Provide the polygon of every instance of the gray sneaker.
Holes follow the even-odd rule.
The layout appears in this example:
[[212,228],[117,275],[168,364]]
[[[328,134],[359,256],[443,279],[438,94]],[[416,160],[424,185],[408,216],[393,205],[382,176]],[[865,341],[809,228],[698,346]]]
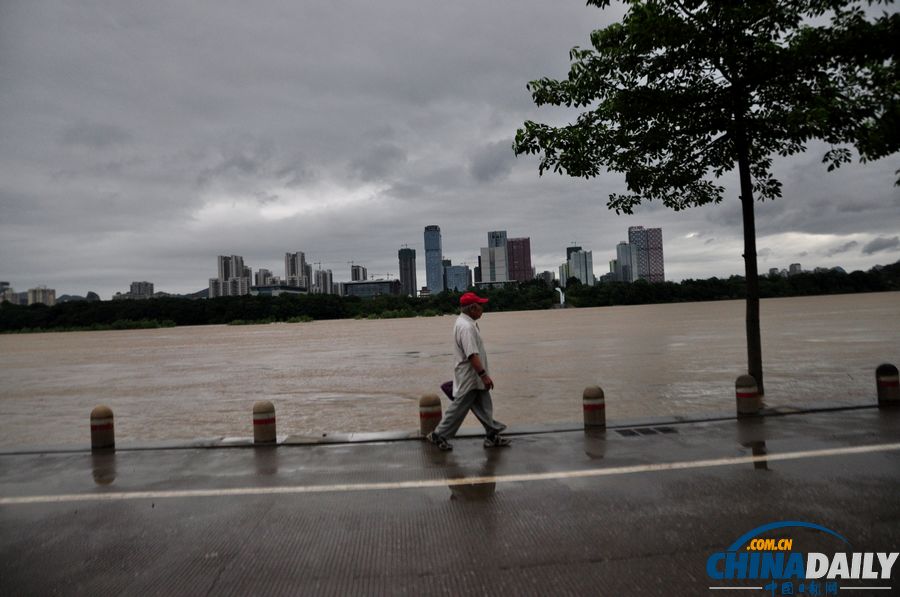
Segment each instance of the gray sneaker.
[[450,451],[453,449],[451,444],[450,444],[443,438],[431,432],[425,438],[428,442],[435,446],[442,451]]
[[486,437],[484,441],[484,447],[486,448],[509,447],[511,444],[510,440],[504,437],[499,434],[495,434]]

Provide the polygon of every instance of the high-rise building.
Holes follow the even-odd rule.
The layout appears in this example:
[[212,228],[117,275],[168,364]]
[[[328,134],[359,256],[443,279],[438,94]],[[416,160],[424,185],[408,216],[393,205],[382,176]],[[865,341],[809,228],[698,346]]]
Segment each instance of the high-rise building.
[[351,281],[367,281],[367,268],[359,265],[351,265]]
[[488,247],[481,248],[480,264],[481,270],[481,283],[504,282],[508,282],[507,249],[505,245],[504,246]]
[[794,263],[789,265],[788,275],[791,276],[797,275],[803,273],[802,267],[800,263]]
[[8,302],[11,304],[19,304],[19,293],[15,292],[8,282],[0,282],[0,302]]
[[305,255],[303,252],[285,253],[285,277],[284,281],[286,286],[308,289],[312,276],[312,266],[306,262]]
[[581,246],[571,246],[566,248],[566,259],[567,263],[570,258],[572,253],[583,250]]
[[661,228],[653,228],[645,229],[641,226],[634,226],[628,228],[629,242],[634,248],[637,260],[632,265],[634,270],[633,279],[641,279],[651,282],[665,282],[664,268],[663,247]]
[[416,253],[414,249],[406,248],[401,248],[398,252],[401,291],[402,295],[415,297],[417,288],[416,269]]
[[452,266],[445,267],[446,283],[447,290],[464,291],[472,286],[472,276],[471,271],[468,265],[460,265]]
[[582,251],[571,252],[568,262],[568,277],[576,277],[582,284],[589,285],[595,285],[595,279],[593,271],[592,255],[592,251]]
[[492,231],[488,232],[488,248],[502,247],[506,247],[507,243],[507,233],[504,229],[503,231]]
[[230,256],[221,255],[217,257],[218,273],[218,278],[221,280],[227,280],[233,277],[239,277],[240,273],[243,269],[243,257],[234,255]]
[[251,269],[244,266],[243,257],[235,255],[221,256],[217,257],[219,277],[209,279],[209,298],[214,298],[222,296],[237,296],[250,294],[251,280]]
[[28,289],[27,294],[27,305],[40,304],[51,306],[56,305],[56,300],[55,289],[49,289],[45,286],[41,286],[32,289]]
[[328,269],[324,270],[320,269],[315,271],[314,276],[314,283],[312,292],[316,294],[335,294],[334,287],[332,270]]
[[638,261],[637,254],[637,247],[622,240],[616,247],[617,257],[615,261],[615,269],[611,270],[615,275],[615,280],[623,282],[632,282],[636,280],[636,270],[635,265]]
[[426,264],[426,284],[431,294],[436,294],[444,290],[444,279],[442,261],[442,244],[440,227],[436,225],[430,225],[425,227],[424,234],[424,240]]
[[154,284],[146,281],[133,281],[130,286],[130,298],[139,299],[152,298],[154,294]]
[[480,283],[505,282],[510,281],[508,262],[507,232],[505,231],[494,231],[488,232],[488,246],[481,248],[480,263]]
[[507,240],[507,251],[508,279],[523,282],[533,279],[533,272],[531,260],[530,237],[512,238]]
[[559,271],[559,281],[560,287],[565,288],[568,280],[570,276],[569,273],[569,266],[568,261],[561,264],[558,269]]
[[254,277],[255,286],[259,287],[264,286],[269,286],[273,284],[273,276],[271,271],[265,268],[260,268],[256,273]]

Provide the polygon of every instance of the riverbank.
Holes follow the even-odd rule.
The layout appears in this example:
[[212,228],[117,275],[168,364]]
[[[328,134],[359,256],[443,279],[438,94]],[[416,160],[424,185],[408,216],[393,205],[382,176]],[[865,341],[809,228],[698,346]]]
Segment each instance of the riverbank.
[[[145,450],[90,453],[0,455],[0,588],[6,594],[319,595],[482,595],[704,595],[714,588],[769,595],[772,579],[756,574],[710,578],[725,567],[716,558],[741,538],[771,522],[794,521],[773,536],[792,538],[795,553],[859,552],[896,552],[900,546],[896,489],[900,480],[900,413],[873,408],[675,425],[662,432],[646,427],[629,434],[615,430],[514,436],[511,448],[484,450],[480,438],[455,440],[453,452],[441,452],[420,441],[254,448]],[[897,566],[890,578],[778,579],[778,587],[816,584],[821,593],[889,593],[897,587]]]

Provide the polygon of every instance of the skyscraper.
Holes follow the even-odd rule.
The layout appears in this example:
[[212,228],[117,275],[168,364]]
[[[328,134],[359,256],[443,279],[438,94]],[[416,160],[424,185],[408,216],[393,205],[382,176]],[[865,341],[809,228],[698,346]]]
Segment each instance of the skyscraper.
[[497,246],[495,247],[485,247],[481,248],[480,262],[482,283],[495,282],[506,282],[509,280],[508,275],[507,250],[506,246]]
[[424,240],[426,263],[426,284],[431,294],[436,294],[444,290],[444,279],[442,261],[442,247],[440,226],[435,225],[430,225],[425,227],[424,234]]
[[492,231],[488,232],[488,248],[501,247],[506,247],[507,241],[507,233],[504,229],[503,231]]
[[452,265],[445,268],[446,280],[446,286],[448,290],[463,291],[467,290],[472,284],[472,276],[471,271],[468,265]]
[[566,261],[559,266],[559,284],[561,288],[566,288],[568,280],[570,276],[569,269],[569,263],[570,262]]
[[251,268],[244,266],[242,256],[233,255],[229,256],[218,256],[218,278],[209,279],[209,298],[214,298],[222,296],[235,296],[246,295],[250,293],[251,279]]
[[566,260],[568,261],[570,258],[572,253],[583,250],[581,246],[571,246],[566,248]]
[[416,269],[416,253],[414,249],[406,248],[401,248],[398,252],[401,292],[403,296],[410,296],[415,297],[417,288]]
[[507,231],[492,231],[488,232],[488,246],[481,249],[481,258],[480,262],[481,270],[481,282],[485,283],[490,282],[506,282],[510,280],[508,262]]
[[41,286],[27,290],[27,305],[42,304],[52,306],[56,304],[56,293],[55,289],[49,289],[45,286]]
[[635,246],[622,241],[617,246],[617,257],[615,261],[615,280],[623,282],[632,282],[636,280],[635,269],[635,264],[637,261],[637,251]]
[[306,263],[304,252],[298,252],[294,253],[285,253],[285,285],[293,287],[298,287],[309,290],[310,280],[312,276],[312,269],[311,265]]
[[268,286],[272,284],[273,280],[272,272],[268,269],[264,268],[257,269],[254,279],[255,279],[255,286],[260,287]]
[[351,281],[367,281],[367,268],[360,265],[351,265]]
[[633,265],[634,269],[633,279],[641,279],[651,282],[664,282],[664,264],[661,228],[653,228],[645,229],[641,226],[634,226],[628,228],[629,244],[633,245],[638,261]]
[[568,262],[568,276],[577,278],[583,284],[591,286],[595,284],[595,279],[593,271],[592,255],[592,251],[575,251],[570,254]]
[[525,237],[523,238],[512,238],[507,240],[507,253],[508,279],[520,282],[524,282],[532,279],[533,275],[531,259],[530,238]]
[[328,269],[323,270],[319,269],[314,272],[315,283],[313,287],[313,293],[318,294],[335,294],[334,290],[332,270]]
[[154,284],[146,281],[135,281],[131,282],[129,294],[130,294],[132,298],[140,299],[147,298],[151,298],[154,294]]

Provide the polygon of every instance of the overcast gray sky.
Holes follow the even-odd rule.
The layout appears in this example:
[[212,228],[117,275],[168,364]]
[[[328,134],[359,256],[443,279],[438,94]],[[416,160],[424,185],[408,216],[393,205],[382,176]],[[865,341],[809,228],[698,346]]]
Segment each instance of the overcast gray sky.
[[[571,46],[589,45],[588,32],[619,19],[622,10],[586,7],[583,0],[456,0],[327,0],[106,1],[0,1],[0,277],[19,291],[42,284],[62,295],[97,291],[103,299],[127,290],[131,281],[146,280],[166,292],[194,292],[216,275],[216,255],[240,254],[254,271],[263,266],[282,276],[284,252],[304,251],[309,261],[333,269],[335,281],[349,280],[349,261],[367,266],[370,274],[398,276],[397,250],[404,244],[417,250],[418,286],[425,285],[423,228],[432,223],[441,226],[445,258],[473,265],[490,229],[530,237],[536,269],[555,271],[571,242],[592,250],[596,274],[602,275],[630,225],[663,228],[667,280],[743,274],[740,207],[734,178],[725,179],[729,198],[722,204],[677,213],[652,204],[627,217],[606,210],[606,197],[625,188],[620,177],[606,176],[590,181],[538,174],[536,157],[514,158],[510,143],[525,119],[560,122],[567,115],[534,107],[525,86],[530,79],[565,76]],[[893,186],[897,157],[827,173],[820,161],[825,148],[812,145],[806,154],[776,161],[784,198],[757,206],[760,270],[801,262],[804,268],[842,266],[849,271],[900,260],[900,190]]]

